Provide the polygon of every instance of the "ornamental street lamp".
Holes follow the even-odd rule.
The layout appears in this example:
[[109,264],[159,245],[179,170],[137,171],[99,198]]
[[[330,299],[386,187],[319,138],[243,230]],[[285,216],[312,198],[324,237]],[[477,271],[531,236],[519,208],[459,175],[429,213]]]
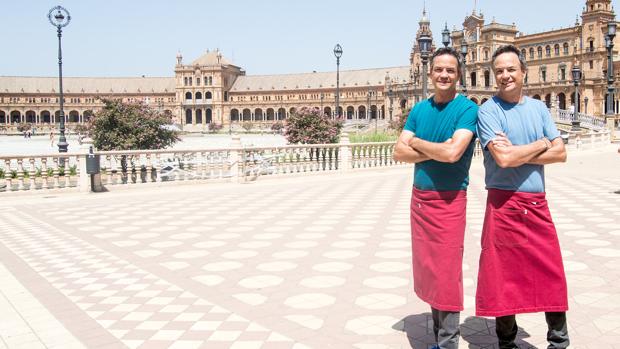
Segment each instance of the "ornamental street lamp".
[[427,99],[427,87],[428,71],[427,65],[430,51],[432,42],[432,38],[426,32],[420,35],[418,40],[418,44],[420,48],[420,55],[422,60],[423,66],[422,79],[423,77],[423,99]]
[[67,152],[68,150],[68,144],[65,135],[65,125],[64,104],[64,100],[62,78],[62,55],[61,44],[62,28],[67,26],[71,19],[69,12],[64,8],[60,6],[56,6],[49,11],[48,18],[51,24],[57,28],[58,44],[58,54],[59,76],[59,91],[60,109],[59,113],[60,121],[59,129],[60,133],[58,147],[60,153]]
[[340,44],[336,44],[333,51],[334,55],[337,59],[337,77],[336,92],[336,96],[335,100],[336,104],[336,117],[340,117],[339,110],[339,69],[340,59],[343,53],[343,52],[342,48]]
[[445,27],[442,32],[442,42],[444,46],[444,47],[448,47],[450,44],[450,32],[447,26],[447,22],[446,21]]
[[578,65],[576,63],[571,70],[573,81],[575,87],[574,98],[574,109],[572,117],[572,126],[571,131],[580,131],[580,122],[578,118],[578,86],[581,79],[582,73]]
[[613,64],[613,40],[616,34],[616,25],[615,21],[609,21],[607,27],[607,33],[605,39],[607,51],[608,60],[607,79],[607,98],[606,117],[613,117],[614,111],[614,90],[613,83],[614,85]]
[[465,39],[465,37],[464,36],[461,42],[461,46],[462,66],[461,83],[463,94],[465,95],[467,94],[466,81],[466,58],[468,51],[468,45]]

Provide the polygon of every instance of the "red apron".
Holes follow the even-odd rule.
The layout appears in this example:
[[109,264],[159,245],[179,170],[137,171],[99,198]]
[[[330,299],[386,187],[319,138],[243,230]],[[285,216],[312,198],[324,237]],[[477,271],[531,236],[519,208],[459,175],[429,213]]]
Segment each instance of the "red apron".
[[414,290],[419,298],[436,309],[444,311],[463,311],[463,295],[462,266],[464,235],[466,220],[466,191],[425,191],[414,188],[412,194],[411,207],[412,257],[414,284]]
[[527,193],[493,189],[489,189],[483,229],[481,240],[482,248],[480,260],[476,299],[476,316],[501,316],[533,312],[560,312],[568,310],[567,289],[565,276],[558,238],[548,207],[544,193]]

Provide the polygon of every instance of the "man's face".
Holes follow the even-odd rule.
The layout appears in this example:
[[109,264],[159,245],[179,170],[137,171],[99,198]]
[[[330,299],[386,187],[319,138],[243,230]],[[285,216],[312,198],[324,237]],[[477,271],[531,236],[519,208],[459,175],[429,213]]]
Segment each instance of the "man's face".
[[449,54],[442,54],[442,55],[435,57],[432,64],[431,69],[430,77],[436,91],[443,91],[456,90],[456,85],[459,79],[459,71],[458,62],[456,58]]
[[506,52],[497,56],[494,65],[496,81],[499,90],[499,94],[520,94],[522,90],[525,73],[522,69],[518,56],[512,52]]

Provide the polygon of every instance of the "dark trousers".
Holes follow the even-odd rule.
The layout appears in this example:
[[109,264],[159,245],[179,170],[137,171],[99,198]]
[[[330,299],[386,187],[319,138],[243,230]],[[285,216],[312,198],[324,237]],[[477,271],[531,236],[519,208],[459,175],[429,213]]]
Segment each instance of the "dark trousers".
[[[570,345],[567,328],[566,316],[566,312],[545,312],[545,318],[548,326],[547,341],[549,342],[548,349],[553,349],[566,348]],[[515,315],[507,315],[509,316],[497,317],[496,320],[496,333],[498,337],[499,345],[499,349],[518,349],[518,346],[514,342],[517,335],[518,328]]]
[[455,312],[443,311],[432,308],[433,327],[436,343],[440,349],[457,349],[459,340],[460,332],[459,326],[460,318],[460,312]]

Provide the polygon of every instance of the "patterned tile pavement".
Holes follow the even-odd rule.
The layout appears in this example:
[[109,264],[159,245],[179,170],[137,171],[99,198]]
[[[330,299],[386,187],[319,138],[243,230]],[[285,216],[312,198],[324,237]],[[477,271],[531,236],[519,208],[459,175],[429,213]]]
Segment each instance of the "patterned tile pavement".
[[[248,184],[181,185],[89,194],[8,195],[0,204],[0,348],[324,348],[428,348],[432,342],[428,307],[412,294],[408,213],[411,172],[409,168],[352,172],[346,175],[264,179]],[[620,348],[620,238],[620,193],[620,157],[612,146],[604,149],[571,153],[569,163],[547,167],[549,204],[559,232],[569,284],[569,328],[574,348]],[[472,184],[469,195],[464,274],[466,310],[462,313],[462,348],[496,348],[493,319],[474,317],[474,296],[485,195],[481,161],[472,164]],[[519,315],[521,348],[544,348],[546,328],[543,314]]]

